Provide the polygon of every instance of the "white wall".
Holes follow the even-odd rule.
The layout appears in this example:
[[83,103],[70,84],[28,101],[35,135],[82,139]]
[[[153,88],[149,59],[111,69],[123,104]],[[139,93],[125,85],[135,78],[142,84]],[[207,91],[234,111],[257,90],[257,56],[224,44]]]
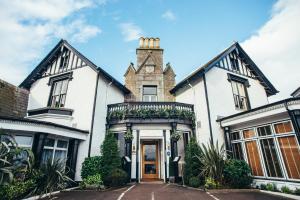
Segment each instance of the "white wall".
[[100,146],[102,143],[105,137],[106,127],[106,123],[107,105],[109,104],[120,103],[124,102],[124,94],[118,88],[113,85],[109,81],[105,80],[100,76],[98,84],[97,98],[95,112],[94,122],[91,151],[91,156],[98,155],[100,155]]
[[210,138],[209,125],[206,102],[204,84],[203,80],[202,78],[195,82],[192,82],[191,85],[186,87],[187,88],[176,93],[176,101],[184,103],[193,104],[196,117],[196,133],[197,141],[200,143],[205,143],[209,142]]
[[[212,129],[213,137],[215,143],[218,139],[220,145],[224,142],[223,131],[220,127],[219,123],[216,122],[218,116],[226,116],[241,112],[241,110],[236,110],[235,108],[231,85],[231,83],[227,80],[228,78],[227,73],[230,73],[225,70],[220,68],[214,67],[210,71],[206,73],[206,81],[209,105]],[[199,78],[198,80],[190,83],[190,86],[187,86],[176,93],[176,101],[185,103],[194,104],[194,106],[196,117],[196,125],[197,139],[199,143],[205,143],[209,142],[210,138],[209,124],[207,107],[206,102],[205,90],[203,78]],[[251,107],[252,108],[267,104],[268,102],[267,96],[264,89],[260,83],[256,80],[242,76],[249,80],[250,87],[247,89],[250,101]],[[239,75],[233,74],[237,76]]]
[[[236,110],[233,97],[231,84],[228,80],[228,74],[229,72],[225,70],[220,68],[214,67],[206,74],[206,80],[208,95],[210,109],[212,129],[214,141],[218,140],[220,144],[224,142],[223,132],[218,122],[216,122],[218,116],[222,116],[222,117],[234,114],[244,110]],[[267,104],[268,102],[267,96],[265,91],[261,84],[256,80],[242,76],[241,77],[248,80],[250,85],[247,89],[250,103],[252,108]],[[234,74],[236,76],[240,75]]]

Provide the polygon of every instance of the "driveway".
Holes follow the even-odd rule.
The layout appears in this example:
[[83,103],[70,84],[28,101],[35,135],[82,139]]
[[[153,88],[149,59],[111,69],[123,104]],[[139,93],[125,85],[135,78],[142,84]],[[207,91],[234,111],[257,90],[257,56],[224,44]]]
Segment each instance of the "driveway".
[[288,198],[285,198],[268,194],[252,191],[254,192],[217,192],[209,193],[193,189],[190,189],[174,185],[163,184],[159,183],[144,183],[119,189],[102,192],[92,191],[77,191],[63,192],[55,196],[57,200],[80,200],[84,199],[93,200],[151,200],[240,200],[238,199],[247,200],[288,200]]

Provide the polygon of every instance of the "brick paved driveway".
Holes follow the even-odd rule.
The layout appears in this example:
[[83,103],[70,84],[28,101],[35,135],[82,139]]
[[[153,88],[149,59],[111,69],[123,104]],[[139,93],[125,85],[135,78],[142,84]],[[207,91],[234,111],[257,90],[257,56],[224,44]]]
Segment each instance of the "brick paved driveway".
[[289,200],[286,198],[280,197],[258,192],[214,192],[210,194],[206,193],[207,192],[191,189],[189,189],[174,185],[160,184],[148,183],[143,184],[138,184],[134,186],[108,191],[103,192],[91,191],[79,191],[63,192],[57,195],[55,199],[60,200],[81,200],[85,199],[90,200],[240,200],[238,199],[247,200]]

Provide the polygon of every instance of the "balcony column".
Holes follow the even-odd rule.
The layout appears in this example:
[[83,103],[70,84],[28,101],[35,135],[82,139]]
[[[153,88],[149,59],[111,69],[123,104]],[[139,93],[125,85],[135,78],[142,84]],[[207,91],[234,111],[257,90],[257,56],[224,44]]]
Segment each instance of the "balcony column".
[[[174,172],[175,182],[178,182],[178,162],[173,162],[176,156],[178,156],[178,151],[177,140],[171,139],[171,156],[172,160],[171,158],[172,163],[169,163],[173,165]],[[171,124],[171,137],[172,139],[172,134],[176,133],[177,129],[177,123],[173,122]]]
[[230,159],[231,158],[233,157],[232,151],[232,147],[230,137],[230,127],[225,127],[223,128],[224,132],[224,138],[225,144],[227,155]]
[[[126,172],[127,172],[129,178],[130,176],[131,178],[131,169],[132,155],[132,141],[131,139],[129,140],[125,140],[125,156],[129,157],[131,161],[131,162],[127,162],[125,158],[124,162],[124,166],[123,167]],[[129,131],[132,135],[132,125],[131,123],[127,123],[126,126],[126,130],[127,134]]]

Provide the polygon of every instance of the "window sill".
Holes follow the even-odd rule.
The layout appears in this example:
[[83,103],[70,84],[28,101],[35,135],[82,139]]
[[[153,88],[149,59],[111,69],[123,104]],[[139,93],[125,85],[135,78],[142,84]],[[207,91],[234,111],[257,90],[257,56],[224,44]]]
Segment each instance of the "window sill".
[[28,116],[31,116],[43,114],[54,114],[63,115],[72,116],[73,112],[73,110],[72,109],[62,108],[56,108],[46,107],[44,108],[35,109],[31,110],[28,110]]

